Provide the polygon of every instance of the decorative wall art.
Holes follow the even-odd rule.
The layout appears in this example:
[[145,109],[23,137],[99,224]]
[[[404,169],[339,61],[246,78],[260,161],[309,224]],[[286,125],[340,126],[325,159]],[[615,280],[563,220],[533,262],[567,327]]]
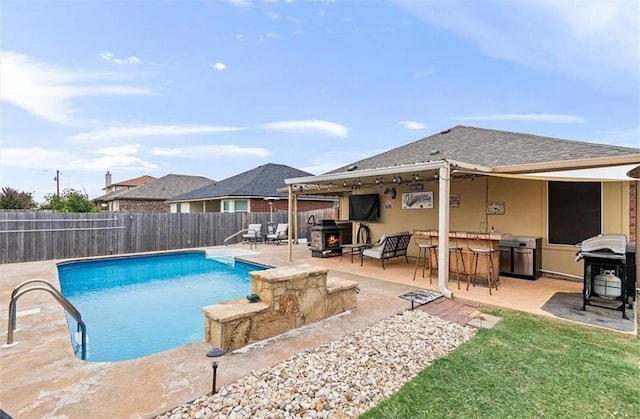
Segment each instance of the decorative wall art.
[[409,185],[410,191],[422,191],[423,189],[423,184],[421,183],[413,183]]
[[504,215],[505,213],[505,201],[494,201],[492,202],[488,202],[487,205],[487,212],[486,210],[487,215]]
[[424,192],[402,193],[402,209],[424,209],[433,208],[433,191]]
[[449,203],[450,207],[460,207],[460,194],[458,193],[451,193],[450,196]]

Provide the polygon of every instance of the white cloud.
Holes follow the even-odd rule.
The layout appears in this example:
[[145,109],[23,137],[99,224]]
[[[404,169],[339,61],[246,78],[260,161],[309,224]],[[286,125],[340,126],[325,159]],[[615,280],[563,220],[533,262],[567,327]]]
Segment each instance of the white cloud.
[[256,157],[266,157],[270,155],[269,150],[257,147],[242,147],[234,145],[203,145],[201,146],[194,146],[174,148],[155,148],[151,150],[152,155],[193,159],[206,159],[226,157],[251,156]]
[[78,141],[89,140],[99,140],[137,137],[160,136],[173,136],[203,134],[210,134],[243,130],[245,128],[235,127],[204,125],[148,125],[146,126],[118,127],[113,127],[101,130],[81,133],[69,137],[70,140]]
[[137,56],[132,56],[125,58],[116,58],[113,53],[109,52],[100,52],[98,55],[104,60],[108,62],[120,65],[125,64],[138,64],[142,62]]
[[348,137],[348,130],[345,126],[325,120],[300,120],[296,121],[282,121],[264,124],[262,127],[268,130],[294,131],[309,132],[318,132],[337,137],[346,138]]
[[219,71],[222,71],[226,69],[226,65],[223,63],[218,61],[214,64],[211,66],[215,69]]
[[223,0],[233,5],[243,7],[252,6],[253,4],[251,0]]
[[244,34],[240,33],[239,33],[235,35],[235,38],[240,41],[246,41],[246,36]]
[[589,141],[600,143],[622,146],[637,148],[640,148],[640,127],[635,128],[612,130],[596,133],[593,136]]
[[281,36],[277,33],[273,32],[270,32],[265,36],[269,39],[279,39],[280,37]]
[[112,155],[111,154],[91,159],[78,159],[70,162],[70,168],[77,170],[96,171],[102,172],[108,170],[150,170],[158,168],[158,165],[145,161],[138,157],[129,155]]
[[414,73],[412,77],[415,79],[421,79],[435,74],[436,70],[433,68],[429,68],[425,69],[419,70],[415,72]]
[[316,175],[325,173],[354,162],[367,158],[385,151],[384,150],[346,151],[331,151],[318,154],[314,156],[311,164],[300,168],[300,169]]
[[72,100],[78,97],[94,95],[145,95],[153,93],[147,89],[109,83],[103,84],[105,80],[110,81],[123,76],[112,73],[73,70],[59,67],[36,60],[28,56],[12,52],[2,52],[0,58],[0,99],[9,103],[45,120],[63,124],[70,124],[80,122],[76,117],[78,109]]
[[109,155],[137,155],[142,147],[138,144],[128,144],[130,145],[125,145],[114,147],[110,147],[100,148],[97,152],[102,154]]
[[411,130],[420,130],[425,129],[427,125],[425,123],[413,121],[400,121],[399,124],[403,126],[405,128]]
[[477,46],[480,51],[491,57],[517,63],[528,67],[539,68],[569,76],[618,82],[620,75],[638,79],[638,63],[640,59],[640,48],[639,25],[640,3],[634,0],[607,1],[601,0],[524,0],[509,2],[472,2],[459,0],[420,2],[409,0],[395,0],[400,5],[419,18],[433,25],[447,30]]
[[120,148],[104,149],[92,152],[103,155],[96,158],[86,158],[75,153],[56,149],[47,149],[39,147],[19,148],[2,148],[2,166],[7,167],[49,170],[55,167],[63,172],[66,170],[101,171],[117,169],[129,170],[138,169],[154,169],[158,166],[136,157],[139,145]]
[[65,166],[67,162],[75,158],[74,154],[68,152],[55,149],[46,149],[39,147],[30,147],[26,148],[2,148],[2,167],[13,167],[37,169],[50,169],[53,167],[61,168]]
[[563,123],[581,123],[585,122],[583,118],[579,116],[560,114],[491,114],[489,115],[480,115],[459,117],[458,120],[481,121],[515,121],[538,122]]

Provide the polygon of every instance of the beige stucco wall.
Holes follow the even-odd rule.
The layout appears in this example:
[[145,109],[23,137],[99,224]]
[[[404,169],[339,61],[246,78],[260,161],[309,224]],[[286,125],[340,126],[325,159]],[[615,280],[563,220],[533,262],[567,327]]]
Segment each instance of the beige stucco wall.
[[[527,236],[542,237],[543,246],[542,257],[542,266],[544,270],[582,276],[583,263],[574,261],[578,248],[574,246],[551,245],[547,243],[547,181],[491,177],[480,177],[474,179],[454,180],[451,184],[451,193],[460,193],[460,207],[450,207],[450,230],[467,231],[477,231],[487,229],[494,228],[496,232],[509,233],[515,236]],[[391,199],[391,195],[383,194],[385,188],[375,187],[357,190],[357,194],[380,193],[381,216],[378,222],[369,222],[372,241],[377,240],[382,234],[404,230],[425,229],[438,229],[438,185],[435,181],[423,182],[423,191],[432,191],[434,200],[432,209],[422,209],[402,210],[402,193],[410,192],[409,185],[395,185],[397,193],[396,199]],[[629,235],[629,182],[604,182],[602,191],[603,217],[603,233]],[[505,201],[505,215],[486,215],[486,202]],[[345,196],[340,199],[341,219],[348,219],[348,198]],[[417,252],[412,245],[409,255],[416,256]],[[354,227],[354,237],[359,223],[355,222]],[[390,208],[386,208],[385,203],[390,204]]]

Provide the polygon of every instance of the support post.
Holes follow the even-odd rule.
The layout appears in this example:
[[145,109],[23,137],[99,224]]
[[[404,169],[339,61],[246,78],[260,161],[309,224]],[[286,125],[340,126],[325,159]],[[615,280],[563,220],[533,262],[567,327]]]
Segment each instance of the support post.
[[293,189],[292,185],[288,185],[288,226],[289,224],[288,233],[288,261],[293,261],[292,253],[293,241],[292,243],[293,227]]
[[450,163],[445,161],[444,166],[439,168],[439,220],[438,245],[440,250],[438,253],[438,279],[439,291],[448,298],[451,298],[453,294],[448,288],[449,264],[449,253],[448,249],[449,243],[449,214],[450,210],[449,206],[450,192]]

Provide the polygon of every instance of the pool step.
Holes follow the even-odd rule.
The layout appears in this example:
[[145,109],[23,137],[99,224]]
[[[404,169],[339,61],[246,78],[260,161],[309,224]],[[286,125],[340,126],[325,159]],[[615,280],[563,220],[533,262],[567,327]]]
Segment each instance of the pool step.
[[235,257],[228,254],[221,253],[219,252],[206,250],[205,255],[206,259],[209,259],[217,261],[233,267],[234,265],[235,267]]

